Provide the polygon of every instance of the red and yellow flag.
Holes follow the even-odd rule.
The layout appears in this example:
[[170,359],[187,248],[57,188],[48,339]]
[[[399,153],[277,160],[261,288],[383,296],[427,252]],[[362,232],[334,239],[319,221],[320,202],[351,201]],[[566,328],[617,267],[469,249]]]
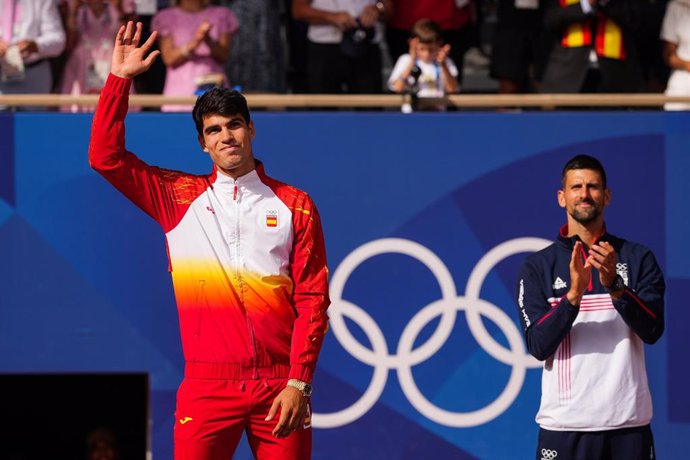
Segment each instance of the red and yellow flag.
[[[623,60],[625,59],[625,52],[623,44],[622,33],[620,26],[600,11],[597,15],[596,37],[595,35],[594,49],[597,55],[601,57]],[[564,32],[561,41],[562,46],[568,48],[574,48],[592,45],[592,33],[591,20],[587,19],[583,21],[569,25]],[[560,0],[561,7],[565,7],[580,3],[580,0]]]

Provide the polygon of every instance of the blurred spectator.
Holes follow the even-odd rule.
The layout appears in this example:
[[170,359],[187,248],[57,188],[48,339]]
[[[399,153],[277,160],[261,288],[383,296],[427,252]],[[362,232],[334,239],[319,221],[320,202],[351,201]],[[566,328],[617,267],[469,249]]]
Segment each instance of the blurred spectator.
[[541,78],[544,66],[545,52],[541,35],[542,24],[543,0],[500,0],[498,4],[496,25],[493,38],[491,55],[490,76],[499,80],[499,92],[503,94],[511,94],[529,92]]
[[[67,15],[65,20],[67,37],[66,46],[68,56],[59,87],[59,92],[67,95],[99,94],[109,73],[113,47],[113,38],[122,24],[134,18],[135,7],[134,0],[68,0],[66,9]],[[63,109],[74,112],[83,111],[93,111],[95,107],[90,107],[74,105]]]
[[[66,42],[65,40],[65,47],[59,55],[48,58],[51,68],[52,82],[51,93],[59,93],[59,85],[67,59]],[[66,41],[67,39],[67,30],[66,19],[68,15],[68,9],[67,0],[56,0],[61,21],[62,28],[65,32]]]
[[545,15],[545,28],[556,36],[547,62],[540,92],[551,93],[635,92],[641,90],[642,78],[633,34],[639,23],[639,0],[547,0]]
[[[58,56],[63,50],[65,45],[65,35],[57,5],[56,0],[3,0],[0,11],[0,94],[49,93],[52,87],[51,67],[47,58]],[[28,110],[39,109],[29,106]]]
[[382,24],[392,12],[391,0],[344,0],[337,2],[330,0],[293,0],[292,11],[294,18],[309,23],[308,36],[309,42],[308,51],[307,74],[309,91],[313,93],[379,93],[383,90],[382,73],[382,58],[379,44],[383,37]]
[[394,63],[400,56],[408,51],[409,46],[408,41],[413,26],[419,19],[429,19],[439,24],[443,32],[443,41],[450,46],[450,56],[458,69],[458,82],[462,83],[464,55],[476,40],[473,28],[474,14],[473,0],[393,0],[393,14],[386,28],[386,40],[390,57]]
[[[668,82],[665,94],[669,96],[690,96],[690,0],[672,0],[668,5],[661,32],[661,37],[664,42],[664,57],[672,72]],[[665,110],[690,110],[690,104],[685,103],[669,103],[665,105]]]
[[307,76],[307,56],[308,40],[307,35],[309,25],[302,21],[295,20],[292,15],[292,6],[293,0],[283,0],[286,10],[291,13],[286,16],[286,31],[288,62],[287,67],[288,82],[289,90],[293,93],[308,93]]
[[[137,76],[134,81],[134,85],[138,94],[162,94],[164,86],[166,73],[165,65],[162,59],[156,59],[148,71]],[[136,6],[137,20],[143,23],[143,27],[142,42],[148,39],[152,31],[151,26],[152,20],[155,14],[159,11],[170,6],[171,2],[167,0],[135,0]],[[142,110],[161,110],[158,108],[145,108]],[[155,44],[152,50],[159,50],[158,44]]]
[[88,460],[117,460],[119,456],[118,448],[115,434],[110,428],[97,428],[90,432],[87,437],[86,443],[87,447],[86,458]]
[[644,92],[662,93],[665,88],[670,72],[663,58],[663,43],[659,38],[662,24],[668,0],[639,0],[639,7],[640,24],[634,35],[637,44],[638,54],[643,81],[645,85]]
[[225,69],[230,82],[241,87],[243,92],[264,92],[285,93],[287,89],[286,46],[283,20],[285,11],[283,0],[222,0],[220,4],[230,7],[242,26],[232,40],[231,53],[233,60],[226,64]]
[[459,85],[457,80],[458,70],[452,59],[448,55],[450,51],[450,46],[443,43],[441,27],[431,20],[423,19],[416,22],[412,29],[412,36],[409,40],[409,52],[399,57],[388,80],[388,88],[397,93],[413,92],[419,97],[441,98],[448,93],[455,93],[459,91]]
[[[227,86],[227,80],[225,76],[224,65],[229,58],[229,54],[232,34],[238,30],[238,22],[232,11],[226,7],[208,5],[207,0],[179,0],[178,5],[158,12],[153,18],[152,29],[158,31],[162,59],[166,66],[166,79],[163,94],[167,96],[194,96],[199,88],[212,80]],[[167,111],[190,111],[192,107],[185,105],[164,105],[160,110]]]

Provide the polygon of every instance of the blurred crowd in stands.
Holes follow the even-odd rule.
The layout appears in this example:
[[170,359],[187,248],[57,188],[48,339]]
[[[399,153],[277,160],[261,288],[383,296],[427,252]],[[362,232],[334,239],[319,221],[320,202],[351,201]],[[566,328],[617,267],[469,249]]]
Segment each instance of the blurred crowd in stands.
[[[133,92],[189,97],[216,85],[234,86],[246,93],[320,93],[337,94],[414,93],[424,98],[463,92],[463,78],[469,67],[484,66],[498,93],[614,93],[651,92],[690,96],[690,0],[0,0],[0,94],[97,94],[108,75],[113,39],[119,27],[130,19],[143,22],[145,36],[157,29],[161,57],[151,70],[136,80]],[[166,104],[163,111],[182,111],[190,107]],[[690,104],[668,105],[667,109],[690,109]],[[71,106],[62,111],[93,110],[88,107]]]

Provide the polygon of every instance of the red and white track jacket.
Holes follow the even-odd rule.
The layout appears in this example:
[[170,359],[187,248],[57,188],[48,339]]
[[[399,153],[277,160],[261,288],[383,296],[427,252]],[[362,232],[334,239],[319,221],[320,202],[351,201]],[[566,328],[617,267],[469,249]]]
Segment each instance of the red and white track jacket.
[[260,161],[255,170],[235,180],[214,170],[210,175],[194,175],[150,166],[125,149],[125,119],[131,80],[119,78],[111,74],[101,94],[93,122],[89,156],[91,166],[134,203],[158,222],[166,234],[170,264],[178,310],[187,377],[232,379],[270,377],[296,378],[310,383],[327,327],[328,275],[323,235],[317,208],[306,193],[266,176]]

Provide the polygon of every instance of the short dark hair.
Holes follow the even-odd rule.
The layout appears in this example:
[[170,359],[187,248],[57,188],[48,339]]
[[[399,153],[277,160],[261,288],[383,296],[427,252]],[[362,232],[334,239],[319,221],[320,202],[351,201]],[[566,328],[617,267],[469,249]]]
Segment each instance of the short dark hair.
[[412,28],[411,32],[412,38],[417,38],[421,43],[428,44],[440,42],[442,41],[442,30],[439,24],[432,20],[428,19],[421,19],[416,21]]
[[226,88],[217,87],[210,90],[205,93],[198,98],[192,111],[192,115],[199,135],[203,135],[203,121],[205,117],[214,115],[230,116],[240,114],[248,125],[251,121],[248,107],[246,99],[240,92]]
[[604,190],[607,188],[607,180],[604,168],[601,162],[597,159],[591,156],[583,154],[579,154],[569,160],[565,165],[562,172],[562,186],[565,187],[565,180],[567,172],[571,170],[577,170],[586,169],[596,171],[601,175]]

